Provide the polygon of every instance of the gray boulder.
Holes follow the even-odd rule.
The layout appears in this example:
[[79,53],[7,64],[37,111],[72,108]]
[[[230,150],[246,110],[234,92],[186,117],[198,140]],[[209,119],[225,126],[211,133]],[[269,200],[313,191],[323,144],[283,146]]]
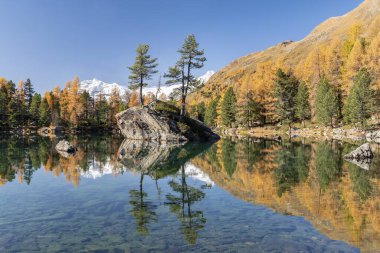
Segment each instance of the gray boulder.
[[366,134],[366,140],[369,142],[380,143],[380,131],[373,131]]
[[355,164],[360,167],[364,169],[369,170],[371,162],[373,157],[373,153],[369,144],[370,143],[366,143],[361,146],[350,153],[344,156],[344,158],[350,162]]
[[72,144],[65,140],[61,140],[56,146],[56,151],[57,149],[58,153],[65,157],[68,157],[74,155],[76,151],[75,147]]
[[220,137],[214,133],[202,123],[198,121],[185,117],[180,121],[179,117],[177,113],[165,111],[165,112],[155,110],[150,107],[134,107],[119,113],[116,116],[118,127],[125,138],[131,140],[143,140],[153,142],[174,142],[178,143],[190,141],[207,141],[217,139]]

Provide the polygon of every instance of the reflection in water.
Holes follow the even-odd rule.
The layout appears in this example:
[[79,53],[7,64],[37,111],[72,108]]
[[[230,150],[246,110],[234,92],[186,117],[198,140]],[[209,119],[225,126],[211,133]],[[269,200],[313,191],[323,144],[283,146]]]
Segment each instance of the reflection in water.
[[144,201],[144,197],[147,197],[147,193],[143,192],[143,185],[144,173],[141,173],[140,178],[140,185],[139,190],[130,190],[129,195],[130,193],[130,202],[131,208],[130,212],[134,218],[136,222],[136,229],[138,233],[142,235],[146,235],[149,233],[147,226],[151,221],[157,221],[157,214],[153,211],[156,207],[152,203],[148,201]]
[[277,150],[276,155],[276,167],[273,172],[274,180],[276,184],[277,193],[280,198],[284,192],[292,190],[291,188],[300,183],[305,181],[308,177],[309,169],[308,165],[310,157],[310,145],[304,145],[293,142],[284,144],[281,149]]
[[[380,247],[380,211],[380,180],[378,168],[380,153],[377,145],[372,148],[378,151],[369,172],[343,160],[343,155],[353,149],[353,145],[336,142],[288,142],[278,143],[266,140],[255,140],[235,141],[227,139],[207,151],[205,156],[196,158],[191,161],[208,173],[214,182],[234,195],[249,202],[262,204],[282,213],[303,216],[322,232],[335,239],[347,241],[360,247],[363,252],[376,252]],[[224,170],[218,170],[220,164],[224,166]],[[239,157],[235,161],[234,157]]]
[[[329,251],[329,240],[318,235],[309,228],[301,230],[306,226],[303,221],[282,216],[270,218],[267,210],[251,210],[255,205],[245,205],[219,191],[219,187],[242,200],[267,206],[280,213],[304,217],[320,231],[332,239],[345,241],[357,246],[364,252],[373,252],[380,247],[380,199],[379,195],[380,184],[378,171],[374,170],[379,164],[379,155],[376,156],[371,170],[366,171],[346,162],[341,157],[354,146],[336,142],[277,142],[255,139],[240,141],[224,139],[214,144],[188,144],[184,146],[157,145],[135,141],[122,141],[105,136],[90,137],[75,137],[70,140],[78,149],[75,156],[64,158],[54,148],[57,141],[44,138],[32,138],[28,139],[8,138],[0,140],[0,180],[3,185],[17,180],[32,189],[35,181],[39,185],[37,174],[40,168],[57,177],[61,176],[76,187],[78,192],[94,184],[94,192],[87,189],[89,202],[80,206],[75,200],[76,194],[67,199],[77,204],[76,213],[65,204],[61,216],[49,213],[50,217],[76,218],[71,223],[83,229],[80,244],[88,242],[89,238],[99,236],[108,242],[104,247],[118,244],[117,249],[124,247],[126,241],[137,243],[132,249],[142,251],[142,244],[147,243],[157,251],[204,250],[208,251],[227,250],[236,244],[235,249],[252,249],[253,245],[260,251],[284,249],[289,246],[288,252],[300,247]],[[134,175],[138,178],[136,184],[121,186],[118,190],[109,190],[119,185],[117,179],[100,192],[92,179],[105,183],[103,175],[113,175],[120,179]],[[0,236],[0,242],[8,247],[26,228],[20,227],[17,236],[8,240]],[[59,230],[48,232],[53,234],[58,233],[69,241],[66,247],[72,247],[72,238]],[[333,247],[349,251],[353,249],[336,242]],[[104,229],[115,232],[120,236],[110,239]],[[179,229],[182,239],[172,238],[174,229]],[[167,245],[162,245],[162,240],[179,248],[171,248]],[[48,218],[55,221],[47,224],[59,224],[59,218]],[[190,248],[183,248],[181,240],[185,241]],[[129,224],[136,231],[136,238],[129,228]],[[36,204],[36,213],[42,213],[41,208]],[[59,189],[61,195],[67,192]],[[6,205],[1,212],[7,212]],[[0,225],[6,223],[0,218]],[[256,224],[252,227],[248,226],[252,222]],[[285,233],[283,239],[277,237]],[[314,238],[311,242],[304,238]],[[277,228],[278,223],[285,227]],[[107,200],[108,206],[101,202]],[[99,199],[102,193],[104,200]],[[46,245],[40,242],[35,245]],[[98,245],[96,249],[104,249]],[[106,222],[103,217],[109,217]],[[92,220],[94,224],[85,221]]]
[[[166,205],[170,206],[170,212],[171,212],[177,215],[178,219],[181,223],[181,230],[187,242],[191,244],[195,244],[197,237],[197,231],[203,228],[206,221],[203,215],[202,211],[192,209],[192,204],[203,199],[205,195],[201,190],[194,187],[188,185],[186,181],[185,166],[181,165],[180,179],[178,183],[175,179],[174,179],[169,182],[170,186],[174,193],[170,193],[166,196],[167,200]],[[179,195],[173,194],[175,193]]]

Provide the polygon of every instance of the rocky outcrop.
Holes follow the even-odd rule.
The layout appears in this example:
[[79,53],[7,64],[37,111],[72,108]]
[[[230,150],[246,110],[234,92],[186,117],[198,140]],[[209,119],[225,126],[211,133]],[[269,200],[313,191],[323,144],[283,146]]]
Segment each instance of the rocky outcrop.
[[74,155],[76,151],[75,147],[72,144],[65,140],[62,140],[56,145],[56,149],[59,154],[65,157],[68,157]]
[[370,143],[366,143],[361,146],[350,153],[344,156],[344,158],[352,163],[353,163],[362,168],[368,170],[370,169],[370,165],[373,157],[373,153],[369,144]]
[[366,134],[366,140],[369,142],[379,143],[380,145],[380,131],[373,131]]
[[144,140],[152,142],[173,142],[178,143],[190,141],[208,141],[220,138],[201,122],[185,117],[180,121],[179,117],[176,113],[157,111],[149,107],[138,108],[140,107],[134,107],[119,113],[116,116],[118,127],[125,138],[131,140]]

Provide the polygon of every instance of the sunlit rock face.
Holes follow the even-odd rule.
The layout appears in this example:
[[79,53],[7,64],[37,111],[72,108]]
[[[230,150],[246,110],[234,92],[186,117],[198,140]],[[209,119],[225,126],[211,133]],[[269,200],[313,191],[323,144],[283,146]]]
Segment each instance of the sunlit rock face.
[[172,119],[164,117],[160,117],[158,113],[148,108],[142,108],[134,107],[120,113],[116,115],[118,125],[121,132],[126,139],[133,140],[142,140],[160,142],[182,142],[187,141],[186,137],[180,133],[180,130],[177,126],[176,122]]
[[130,108],[117,114],[116,116],[118,127],[125,138],[131,140],[143,140],[153,142],[173,142],[178,143],[190,141],[212,141],[220,138],[201,122],[185,117],[180,119],[177,113],[166,112],[161,112],[154,110],[149,106],[144,108],[136,107]]

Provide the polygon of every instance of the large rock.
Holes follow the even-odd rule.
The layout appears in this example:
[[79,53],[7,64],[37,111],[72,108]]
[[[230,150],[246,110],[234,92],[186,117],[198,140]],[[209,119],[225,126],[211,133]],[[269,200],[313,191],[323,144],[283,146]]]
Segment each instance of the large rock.
[[191,141],[209,141],[220,138],[201,122],[185,117],[180,122],[179,117],[176,113],[168,112],[160,112],[148,107],[138,108],[140,107],[134,107],[119,113],[116,116],[118,126],[121,132],[126,139],[135,140],[142,140],[158,142],[178,142],[176,143]]
[[61,140],[56,146],[56,151],[57,149],[58,153],[65,157],[68,157],[74,155],[76,151],[75,147],[72,144],[65,140]]
[[366,139],[369,143],[370,142],[380,143],[380,131],[373,131],[366,134]]
[[371,162],[373,157],[373,153],[369,144],[370,143],[366,143],[361,146],[350,153],[344,156],[345,159],[351,162],[364,169],[369,170]]

